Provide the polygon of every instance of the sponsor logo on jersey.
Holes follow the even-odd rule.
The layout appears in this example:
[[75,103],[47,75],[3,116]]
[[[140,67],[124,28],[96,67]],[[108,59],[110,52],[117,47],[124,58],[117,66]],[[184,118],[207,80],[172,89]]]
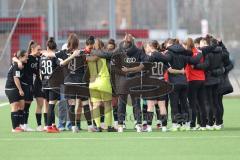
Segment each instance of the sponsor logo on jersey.
[[135,63],[136,62],[136,58],[132,57],[133,58],[124,58],[124,62],[127,63]]

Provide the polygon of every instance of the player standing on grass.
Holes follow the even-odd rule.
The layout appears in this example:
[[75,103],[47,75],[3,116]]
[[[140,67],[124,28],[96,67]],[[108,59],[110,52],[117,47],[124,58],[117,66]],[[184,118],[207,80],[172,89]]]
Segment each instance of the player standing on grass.
[[[113,132],[117,131],[112,127],[112,107],[111,103],[112,97],[112,88],[110,80],[110,74],[108,70],[106,59],[100,58],[99,58],[95,61],[88,61],[88,66],[90,74],[90,82],[89,86],[90,92],[91,101],[93,104],[93,117],[97,126],[97,131],[100,132],[102,131],[100,124],[100,109],[101,103],[103,103],[104,111],[104,115],[107,127],[107,131],[109,132]],[[102,41],[98,39],[95,43],[95,49],[98,50],[102,50],[104,46]]]
[[[72,129],[73,133],[76,133],[80,131],[76,125],[76,120],[75,107],[77,103],[83,105],[83,106],[88,105],[89,101],[88,100],[88,95],[81,95],[79,92],[81,89],[83,93],[84,92],[82,89],[86,90],[87,93],[88,91],[88,84],[85,78],[87,69],[85,64],[86,62],[86,57],[83,52],[79,53],[78,46],[79,48],[79,41],[76,34],[70,34],[68,38],[67,50],[63,50],[57,53],[55,56],[63,60],[60,63],[61,66],[66,66],[66,67],[69,72],[69,73],[64,79],[64,90],[65,98],[68,100],[69,110],[68,109],[69,118],[72,124]],[[91,120],[87,119],[89,124],[88,126],[88,130],[91,131],[93,130]],[[91,115],[90,111],[87,113]]]
[[55,55],[56,49],[57,49],[57,45],[53,38],[51,36],[47,42],[47,51],[43,52],[40,60],[40,77],[42,81],[42,85],[44,96],[44,104],[47,105],[48,105],[47,123],[47,132],[50,133],[58,133],[59,131],[56,126],[55,123],[55,114],[54,109],[57,102],[60,98],[60,89],[59,87],[53,88],[49,87],[48,82],[49,79],[53,72],[57,67],[59,65],[59,61]]
[[[42,113],[43,100],[42,96],[43,96],[41,89],[41,81],[39,75],[39,64],[40,54],[41,48],[39,44],[32,40],[31,40],[29,44],[27,52],[28,52],[28,60],[23,69],[26,74],[24,74],[23,80],[22,85],[23,83],[24,97],[25,102],[24,113],[24,125],[21,127],[26,131],[35,131],[28,126],[29,111],[31,104],[33,100],[33,94],[36,98],[37,104],[36,115],[36,119],[39,127],[41,124],[41,118],[42,116],[41,111]],[[13,57],[13,61],[18,63],[18,67],[22,67],[22,62],[20,61],[15,57]],[[47,114],[45,109],[44,117],[45,125],[46,125],[47,118]],[[35,82],[34,80],[35,77]]]
[[[11,114],[12,128],[12,132],[20,132],[24,131],[20,126],[19,128],[20,123],[22,126],[24,123],[23,119],[24,99],[24,92],[22,86],[22,80],[24,73],[24,71],[18,67],[19,66],[15,63],[13,63],[10,68],[8,72],[7,79],[5,87],[5,92],[11,106]],[[22,64],[26,64],[28,59],[28,55],[26,51],[22,50],[17,52],[16,57],[20,63],[21,62]]]

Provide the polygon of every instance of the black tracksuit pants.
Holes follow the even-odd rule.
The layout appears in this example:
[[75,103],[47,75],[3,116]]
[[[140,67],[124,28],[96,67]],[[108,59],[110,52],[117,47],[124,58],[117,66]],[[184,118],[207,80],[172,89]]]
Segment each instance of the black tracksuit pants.
[[[194,81],[190,81],[189,84],[189,90],[188,94],[190,109],[190,115],[191,127],[195,127],[196,125],[196,120],[197,116],[199,118],[200,126],[202,127],[206,127],[206,119],[207,121],[206,114],[206,95],[204,81],[200,81],[196,80]],[[199,117],[198,115],[199,113]]]
[[[123,94],[125,95],[119,95],[118,102],[118,123],[119,125],[123,125],[123,123],[125,119],[126,113],[126,109],[128,94]],[[137,124],[142,124],[142,117],[140,101],[140,97],[134,96],[135,95],[130,95],[131,97],[134,115],[135,119],[137,120]]]
[[[183,84],[174,84],[174,88],[173,92],[170,93],[170,99],[171,111],[172,123],[185,123],[189,121],[189,109],[187,100],[188,92],[188,86]],[[180,106],[179,104],[180,102]]]

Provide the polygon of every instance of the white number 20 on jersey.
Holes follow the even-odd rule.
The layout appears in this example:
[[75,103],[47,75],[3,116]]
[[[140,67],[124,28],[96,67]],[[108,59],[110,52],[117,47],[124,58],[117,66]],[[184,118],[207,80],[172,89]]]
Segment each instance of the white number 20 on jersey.
[[45,74],[51,75],[52,73],[52,61],[50,60],[46,60],[48,61],[42,61],[41,63],[42,69],[41,73],[44,75]]
[[161,62],[154,62],[154,66],[152,68],[152,75],[157,76],[155,75],[159,76],[163,75],[163,63]]

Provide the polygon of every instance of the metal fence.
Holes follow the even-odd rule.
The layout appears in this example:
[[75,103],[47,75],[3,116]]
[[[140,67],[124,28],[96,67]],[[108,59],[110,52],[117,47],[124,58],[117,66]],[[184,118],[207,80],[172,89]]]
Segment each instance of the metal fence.
[[[177,36],[183,39],[189,36],[201,35],[202,29],[201,20],[205,18],[208,22],[207,30],[211,33],[224,37],[224,40],[228,42],[228,47],[239,47],[240,35],[238,31],[240,27],[240,16],[232,16],[238,14],[238,9],[240,6],[240,1],[236,0],[222,1],[224,0],[203,0],[201,1],[193,0],[106,0],[19,0],[0,0],[0,53],[3,58],[0,62],[1,72],[6,72],[10,59],[11,53],[19,49],[26,49],[29,39],[35,39],[44,47],[48,35],[53,35],[59,44],[59,48],[66,40],[69,33],[73,32],[77,33],[82,41],[89,35],[94,35],[106,41],[111,35],[109,30],[116,28],[116,39],[118,40],[122,38],[126,32],[130,32],[135,36],[137,40],[154,39],[162,40],[170,36],[170,30],[173,25],[178,29]],[[6,43],[18,14],[21,6],[24,1],[26,2],[21,13],[21,17],[8,45]],[[236,61],[236,69],[238,69],[238,58],[237,51],[234,50],[233,55]],[[5,53],[1,52],[6,45],[7,50]],[[174,4],[169,2],[175,2]]]

